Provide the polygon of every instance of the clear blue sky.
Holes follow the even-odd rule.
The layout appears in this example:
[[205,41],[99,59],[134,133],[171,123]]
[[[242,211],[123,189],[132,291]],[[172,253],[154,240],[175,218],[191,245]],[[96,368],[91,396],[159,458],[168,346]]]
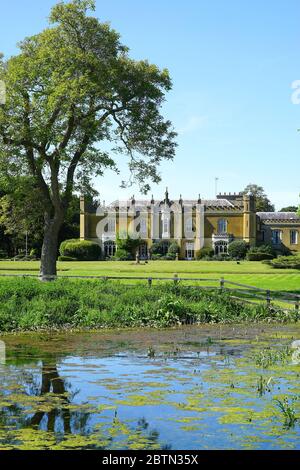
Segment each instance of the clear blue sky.
[[[240,191],[250,182],[262,185],[278,208],[299,202],[300,182],[300,131],[300,105],[291,104],[291,83],[300,78],[300,0],[214,0],[97,0],[97,16],[104,21],[109,21],[114,28],[120,32],[123,42],[130,47],[132,56],[139,59],[146,58],[162,67],[168,67],[173,80],[173,89],[164,108],[165,115],[172,120],[179,134],[178,141],[179,145],[174,163],[164,163],[161,168],[162,185],[152,187],[154,195],[160,197],[168,185],[171,197],[196,198],[199,192],[205,198],[214,197],[214,178],[219,176],[219,191]],[[17,52],[16,43],[27,35],[37,33],[46,26],[49,10],[56,0],[0,0],[0,49],[6,57]],[[134,194],[138,197],[138,189],[119,190],[120,178],[108,172],[104,178],[97,180],[96,185],[101,194],[101,198],[109,201],[116,198]],[[124,177],[125,167],[122,163],[121,167]]]

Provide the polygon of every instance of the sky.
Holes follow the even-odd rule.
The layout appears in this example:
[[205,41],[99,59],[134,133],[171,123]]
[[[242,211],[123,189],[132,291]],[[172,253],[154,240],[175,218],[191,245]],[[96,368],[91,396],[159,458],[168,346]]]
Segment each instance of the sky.
[[[162,68],[168,68],[173,82],[173,89],[168,94],[163,110],[164,116],[172,121],[177,132],[178,147],[174,161],[163,162],[160,169],[162,183],[153,186],[150,192],[157,198],[162,197],[167,185],[171,198],[197,198],[199,193],[206,199],[215,197],[215,178],[218,178],[217,192],[239,192],[249,183],[261,184],[277,209],[299,203],[300,183],[300,131],[300,104],[295,104],[292,84],[300,78],[300,4],[299,0],[187,0],[96,0],[96,16],[102,21],[108,21],[121,35],[122,42],[130,48],[130,56],[135,59],[146,59]],[[0,0],[0,50],[8,57],[18,52],[17,43],[25,37],[39,32],[47,26],[47,17],[56,0]],[[121,180],[128,176],[125,158],[120,163],[120,176],[110,172],[94,181],[101,198],[108,202],[134,195],[140,197],[138,188],[120,189]]]

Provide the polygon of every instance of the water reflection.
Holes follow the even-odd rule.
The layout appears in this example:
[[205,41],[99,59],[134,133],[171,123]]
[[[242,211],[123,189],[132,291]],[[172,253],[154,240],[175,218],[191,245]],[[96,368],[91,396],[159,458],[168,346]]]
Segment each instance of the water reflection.
[[[299,367],[293,363],[277,364],[266,369],[259,367],[253,358],[262,350],[284,347],[291,344],[291,338],[299,337],[300,326],[270,327],[255,331],[250,335],[242,330],[225,330],[211,329],[184,328],[165,331],[151,331],[55,335],[45,338],[33,335],[7,337],[7,363],[0,367],[1,378],[0,391],[0,449],[176,449],[255,448],[260,449],[283,448],[299,448],[299,424],[293,429],[284,429],[282,418],[273,403],[278,396],[300,396],[300,387],[298,383]],[[300,415],[300,399],[295,401],[295,413]],[[271,376],[273,387],[265,387]],[[150,347],[154,354],[150,358],[147,353]],[[259,393],[258,384],[263,388],[263,393]]]

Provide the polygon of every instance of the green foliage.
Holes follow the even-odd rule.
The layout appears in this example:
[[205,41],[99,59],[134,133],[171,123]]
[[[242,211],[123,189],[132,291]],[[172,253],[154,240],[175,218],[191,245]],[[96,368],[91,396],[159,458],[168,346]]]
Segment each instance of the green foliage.
[[162,327],[190,323],[232,323],[241,322],[270,321],[288,322],[295,321],[294,312],[289,316],[279,310],[274,312],[262,305],[247,306],[230,298],[226,292],[210,291],[164,284],[151,289],[147,286],[138,284],[132,287],[112,281],[59,279],[51,283],[42,283],[35,279],[19,279],[0,279],[0,331],[5,332],[21,330],[30,330],[58,328],[70,328],[137,327],[143,326]]
[[101,176],[108,169],[117,170],[117,160],[101,149],[106,147],[105,142],[115,142],[115,150],[126,156],[131,174],[143,193],[149,191],[149,181],[157,182],[161,179],[158,170],[161,161],[174,158],[176,145],[175,140],[176,135],[171,122],[163,117],[161,110],[166,94],[173,86],[167,69],[160,69],[146,60],[136,61],[129,57],[128,48],[121,43],[119,34],[106,23],[102,23],[96,18],[87,13],[94,3],[87,0],[74,0],[66,3],[61,2],[54,6],[49,17],[50,26],[38,34],[24,39],[19,45],[20,52],[6,59],[0,58],[0,79],[6,84],[6,104],[0,107],[0,154],[13,179],[18,170],[32,178],[35,190],[38,194],[34,201],[42,206],[42,213],[49,223],[44,225],[47,235],[52,237],[52,243],[42,258],[41,271],[55,270],[56,244],[55,239],[61,227],[71,200],[74,189],[86,192],[94,176]]
[[283,400],[276,399],[275,401],[278,407],[284,418],[284,427],[287,429],[294,427],[296,422],[299,418],[296,415],[295,406],[294,408],[293,399],[290,403],[289,398],[285,396]]
[[77,261],[77,258],[72,257],[68,256],[59,256],[58,259],[58,261],[62,261],[60,262],[67,261],[65,262],[73,261]]
[[203,247],[205,248],[202,248],[196,252],[196,259],[199,260],[206,258],[211,258],[214,254],[214,250],[212,248],[208,247]]
[[275,210],[275,206],[271,203],[264,191],[264,188],[255,184],[248,184],[242,193],[243,194],[249,194],[249,193],[254,196],[255,196],[256,202],[256,211],[259,212],[272,212]]
[[158,255],[165,256],[167,253],[170,247],[170,243],[166,241],[161,240],[161,241],[153,243],[150,250],[151,255]]
[[117,240],[117,250],[114,259],[121,260],[131,260],[135,258],[136,254],[136,252],[141,243],[141,240],[132,238],[129,236],[125,237],[127,238],[122,238],[118,237]]
[[246,256],[249,246],[245,241],[241,240],[237,240],[232,242],[231,242],[228,247],[228,253],[231,258],[236,259],[244,259]]
[[128,251],[126,249],[120,248],[118,247],[116,251],[115,257],[114,255],[113,258],[115,260],[121,261],[132,260],[134,259],[132,254]]
[[279,212],[296,212],[298,211],[298,207],[296,206],[290,206],[282,208]]
[[77,259],[83,261],[93,261],[101,259],[101,250],[100,246],[96,243],[86,240],[76,240],[67,240],[61,243],[60,250],[61,256],[65,256]]
[[180,248],[176,242],[172,242],[169,247],[168,250],[168,254],[170,255],[174,254],[176,257],[176,254],[179,254],[180,250]]
[[280,256],[277,258],[272,260],[270,263],[273,268],[280,269],[300,269],[300,256],[298,255],[296,256]]
[[272,246],[267,244],[266,244],[258,246],[252,247],[251,247],[247,254],[247,258],[249,261],[253,261],[272,260],[276,255],[276,253]]

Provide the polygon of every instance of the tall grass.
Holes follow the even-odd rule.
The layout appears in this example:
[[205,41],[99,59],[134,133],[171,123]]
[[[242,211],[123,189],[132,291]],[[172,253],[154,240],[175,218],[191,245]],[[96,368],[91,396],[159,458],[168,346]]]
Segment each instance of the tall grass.
[[7,332],[22,330],[54,329],[61,328],[93,328],[116,327],[165,327],[189,323],[222,323],[264,321],[291,321],[296,320],[294,312],[288,314],[279,311],[275,312],[261,305],[253,306],[246,306],[229,298],[228,294],[164,284],[150,288],[142,285],[129,286],[113,281],[83,280],[64,280],[60,279],[54,282],[42,283],[34,279],[24,278],[0,280],[0,331]]

